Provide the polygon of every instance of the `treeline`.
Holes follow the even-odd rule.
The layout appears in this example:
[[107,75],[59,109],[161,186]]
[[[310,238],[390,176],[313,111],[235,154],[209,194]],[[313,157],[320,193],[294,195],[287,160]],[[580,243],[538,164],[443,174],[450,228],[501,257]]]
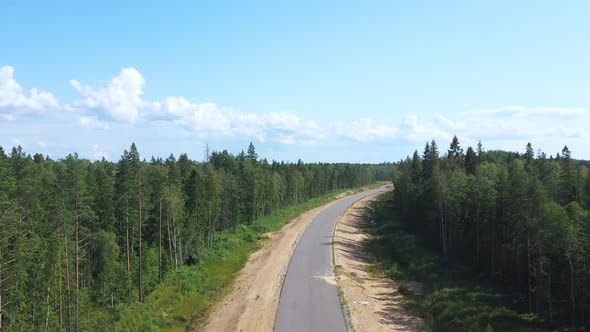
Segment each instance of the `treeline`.
[[405,225],[421,241],[439,251],[443,259],[470,265],[476,270],[488,274],[516,294],[522,294],[523,307],[549,325],[568,325],[572,327],[585,327],[590,309],[590,176],[585,166],[573,160],[567,145],[557,156],[548,156],[542,152],[535,154],[531,144],[527,144],[525,152],[484,151],[480,142],[475,150],[470,147],[464,152],[455,136],[448,150],[441,154],[435,141],[426,144],[421,156],[417,151],[401,163],[394,177],[395,191],[393,200],[395,209]]
[[184,153],[177,159],[172,155],[165,160],[152,157],[150,161],[141,160],[137,147],[133,143],[116,164],[105,160],[92,162],[72,154],[56,162],[40,154],[28,155],[18,146],[7,153],[0,147],[0,328],[13,331],[60,330],[73,331],[84,330],[84,321],[94,313],[141,301],[163,281],[169,271],[199,263],[200,254],[215,243],[217,233],[233,231],[240,224],[250,225],[256,219],[280,209],[335,190],[365,185],[391,176],[392,164],[371,165],[349,164],[268,162],[258,157],[251,143],[247,151],[235,156],[226,151],[207,153],[206,162],[192,161]]

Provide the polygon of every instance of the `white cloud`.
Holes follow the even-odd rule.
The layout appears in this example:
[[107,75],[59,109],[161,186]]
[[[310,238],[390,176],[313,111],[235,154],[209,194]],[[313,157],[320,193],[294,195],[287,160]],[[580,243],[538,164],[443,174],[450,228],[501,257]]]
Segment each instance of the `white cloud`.
[[433,116],[436,121],[438,124],[440,126],[447,130],[457,130],[464,129],[466,125],[458,123],[457,123],[451,120],[445,116],[439,113],[435,113]]
[[168,97],[160,104],[160,108],[157,114],[164,117],[172,123],[181,125],[193,131],[202,137],[210,135],[228,136],[243,135],[254,137],[261,141],[264,141],[264,134],[262,130],[257,116],[253,114],[240,113],[230,109],[223,109],[213,103],[192,103],[183,97]]
[[93,129],[105,129],[105,130],[109,128],[108,124],[100,120],[95,116],[81,116],[79,120],[79,124],[83,127]]
[[408,115],[404,118],[400,127],[399,136],[402,139],[410,141],[421,142],[429,141],[433,139],[440,141],[450,140],[453,135],[452,131],[458,131],[456,130],[465,126],[457,123],[437,113],[425,115],[426,120],[421,120],[418,115],[412,114]]
[[301,120],[296,114],[285,112],[272,112],[263,116],[261,121],[264,126],[265,131],[274,137],[277,137],[277,141],[284,144],[313,144],[317,143],[319,139],[323,138],[325,135],[324,129],[315,120]]
[[67,107],[78,108],[82,107],[92,109],[102,109],[115,120],[126,121],[132,123],[136,122],[140,114],[140,109],[149,105],[140,98],[143,93],[144,78],[136,69],[131,67],[122,69],[118,75],[109,81],[106,87],[100,88],[95,88],[83,85],[78,80],[70,80],[70,83],[82,98],[82,99]]
[[514,105],[512,106],[507,106],[495,108],[483,109],[475,110],[467,112],[463,112],[464,114],[473,116],[504,117],[528,117],[532,116],[545,117],[558,117],[560,118],[578,116],[590,116],[590,109],[570,107],[529,107],[518,105]]
[[269,140],[289,144],[296,142],[304,142],[309,143],[322,135],[321,130],[315,121],[304,121],[300,119],[295,114],[283,112],[275,112],[259,115],[252,113],[240,112],[230,108],[222,108],[213,103],[193,103],[182,97],[168,97],[161,103],[153,104],[159,106],[154,114],[154,118],[165,118],[167,122],[184,126],[194,132],[201,137],[206,137],[210,135],[225,136],[244,136],[254,138],[261,142]]
[[[10,66],[0,67],[0,110],[6,110],[17,113],[32,112],[42,112],[51,109],[59,108],[59,103],[56,97],[51,93],[34,88],[30,89],[27,93],[23,88],[14,78],[14,68]],[[15,115],[5,114],[1,117],[7,120],[13,120]]]
[[360,120],[349,123],[338,122],[335,126],[336,130],[339,135],[351,138],[359,142],[366,142],[377,139],[394,138],[399,132],[399,128],[391,127],[382,124],[378,124],[369,118],[361,118]]
[[[557,142],[582,142],[588,135],[590,119],[590,109],[566,107],[530,107],[518,105],[442,114],[437,112],[413,114],[407,114],[399,123],[366,116],[350,122],[319,123],[312,119],[305,119],[294,113],[284,112],[250,113],[208,102],[198,103],[181,96],[170,96],[156,102],[142,99],[145,80],[139,71],[134,68],[125,68],[102,86],[90,86],[71,79],[70,84],[80,94],[78,100],[61,105],[51,93],[35,89],[25,90],[14,78],[14,69],[8,66],[0,67],[0,121],[15,121],[8,127],[15,128],[20,124],[22,128],[42,127],[44,123],[21,124],[18,118],[19,113],[40,112],[51,109],[59,109],[64,112],[52,112],[42,120],[60,124],[67,120],[76,123],[82,128],[111,129],[114,135],[131,133],[121,131],[120,126],[112,126],[117,122],[132,123],[123,127],[133,132],[148,131],[153,127],[166,126],[168,131],[177,131],[179,127],[187,129],[181,134],[193,138],[245,137],[263,142],[296,145],[327,143],[344,138],[363,143],[380,144],[397,141],[407,145],[422,145],[425,141],[436,140],[441,147],[446,146],[456,134],[464,147],[476,144],[478,139],[499,147],[517,145],[512,149],[517,149],[523,141],[539,142],[538,147],[547,146],[554,150]],[[38,148],[45,149],[48,145],[33,136],[22,137],[19,131],[13,130],[11,134],[5,133],[5,139],[17,136],[28,142],[37,142]],[[97,160],[108,154],[95,144],[90,155]],[[83,150],[92,144],[95,138],[80,145]],[[17,145],[23,142],[12,141]]]

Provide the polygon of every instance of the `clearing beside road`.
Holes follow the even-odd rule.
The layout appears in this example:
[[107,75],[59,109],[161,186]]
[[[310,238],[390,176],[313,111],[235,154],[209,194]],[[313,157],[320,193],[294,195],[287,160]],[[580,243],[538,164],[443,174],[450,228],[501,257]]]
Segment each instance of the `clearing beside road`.
[[361,224],[363,213],[369,202],[378,198],[378,193],[358,201],[342,216],[335,228],[334,241],[334,254],[338,286],[341,291],[341,299],[348,308],[348,312],[350,316],[350,322],[355,331],[359,332],[368,331],[422,331],[422,323],[420,319],[409,315],[403,307],[403,296],[398,291],[395,284],[385,276],[374,277],[368,272],[371,265],[369,257],[363,249],[362,242],[367,236],[362,230]]

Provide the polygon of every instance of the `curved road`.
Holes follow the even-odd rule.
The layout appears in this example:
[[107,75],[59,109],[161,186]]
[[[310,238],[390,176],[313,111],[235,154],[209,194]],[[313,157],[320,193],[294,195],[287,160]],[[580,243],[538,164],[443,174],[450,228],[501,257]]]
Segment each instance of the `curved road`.
[[387,190],[380,188],[353,195],[340,200],[319,214],[307,228],[299,241],[289,264],[281,293],[274,327],[274,331],[279,332],[291,331],[295,332],[316,331],[320,332],[335,331],[347,331],[344,315],[342,310],[332,267],[332,236],[334,227],[339,217],[355,202],[367,196]]

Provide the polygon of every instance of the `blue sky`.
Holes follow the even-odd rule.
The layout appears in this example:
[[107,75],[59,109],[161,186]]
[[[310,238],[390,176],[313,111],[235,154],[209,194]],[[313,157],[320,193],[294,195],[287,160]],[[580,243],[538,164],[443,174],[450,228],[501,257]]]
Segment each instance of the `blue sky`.
[[553,155],[567,143],[576,158],[590,158],[588,143],[590,115],[590,3],[586,1],[254,1],[160,2],[105,1],[91,5],[62,1],[0,1],[0,145],[7,148],[20,143],[29,153],[42,152],[58,159],[73,151],[90,160],[104,156],[115,161],[134,140],[145,157],[184,153],[201,160],[205,145],[237,153],[253,140],[260,156],[281,160],[374,162],[399,160],[434,137],[442,148],[446,147],[454,133],[464,145],[475,145],[480,138],[487,149],[523,150],[527,142]]

